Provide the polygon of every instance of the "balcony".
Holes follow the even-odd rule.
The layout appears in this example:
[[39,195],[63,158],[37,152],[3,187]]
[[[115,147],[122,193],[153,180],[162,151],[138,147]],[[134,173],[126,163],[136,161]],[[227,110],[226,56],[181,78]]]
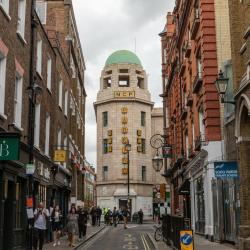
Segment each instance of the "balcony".
[[202,84],[202,75],[203,74],[199,73],[195,76],[193,83],[193,93],[197,94],[199,91]]
[[193,103],[193,97],[191,92],[189,92],[186,100],[186,106],[187,106],[191,107]]
[[189,147],[188,150],[188,157],[189,159],[194,157],[195,153],[192,147]]
[[195,144],[194,146],[194,150],[196,151],[200,151],[201,149],[201,147],[205,141],[205,135],[204,134],[201,134],[197,137],[196,137],[194,145]]
[[188,114],[187,109],[188,108],[184,107],[182,109],[181,118],[180,116],[181,120],[185,120],[187,116],[187,112]]
[[195,39],[197,32],[199,28],[200,22],[200,13],[198,7],[197,10],[196,8],[194,12],[193,16],[194,15],[192,24],[190,32],[191,38],[193,40]]

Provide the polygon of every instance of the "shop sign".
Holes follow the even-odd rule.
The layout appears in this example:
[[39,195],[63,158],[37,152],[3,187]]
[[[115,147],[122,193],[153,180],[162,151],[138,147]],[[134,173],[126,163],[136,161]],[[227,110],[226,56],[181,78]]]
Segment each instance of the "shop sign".
[[192,250],[194,249],[193,238],[193,231],[191,230],[181,230],[180,233],[180,238],[181,250]]
[[20,139],[20,135],[16,133],[0,133],[0,161],[3,160],[19,160],[19,152],[20,146],[19,148]]
[[114,91],[114,97],[117,98],[134,98],[135,96],[135,91]]
[[64,150],[55,150],[54,153],[54,161],[57,162],[65,162],[66,160],[66,151]]
[[35,171],[35,165],[33,164],[26,164],[26,175],[33,175]]
[[226,162],[224,161],[217,161],[219,162],[214,162],[214,168],[215,176],[216,178],[227,179],[231,179],[238,178],[238,169],[237,162],[235,161]]
[[163,158],[171,158],[172,152],[172,147],[168,145],[166,145],[162,147],[162,154]]

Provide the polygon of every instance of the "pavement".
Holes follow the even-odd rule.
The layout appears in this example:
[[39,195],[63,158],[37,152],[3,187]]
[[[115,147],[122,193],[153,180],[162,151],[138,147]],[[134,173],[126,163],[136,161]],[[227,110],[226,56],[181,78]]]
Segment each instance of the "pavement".
[[91,226],[93,225],[88,224],[87,229],[87,231],[85,239],[81,241],[76,240],[76,247],[73,248],[68,246],[69,242],[68,241],[67,236],[65,236],[61,237],[60,242],[61,243],[60,246],[53,247],[53,241],[52,243],[48,243],[44,245],[43,250],[47,250],[64,249],[76,249],[80,247],[80,245],[84,244],[99,233],[103,230],[105,226],[102,223],[100,227],[96,226]]

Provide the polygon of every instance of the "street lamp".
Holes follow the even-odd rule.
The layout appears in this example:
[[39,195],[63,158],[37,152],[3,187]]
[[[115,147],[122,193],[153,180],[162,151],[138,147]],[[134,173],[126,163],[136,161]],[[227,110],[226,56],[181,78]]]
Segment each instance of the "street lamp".
[[152,160],[153,165],[153,169],[154,168],[156,172],[160,172],[161,168],[162,170],[163,164],[163,159],[159,154],[158,149],[156,153],[156,154]]
[[132,147],[131,148],[131,144],[127,144],[125,145],[125,149],[127,153],[128,164],[127,162],[128,166],[128,170],[127,175],[128,175],[127,182],[128,191],[127,204],[127,205],[129,209],[130,197],[130,181],[129,177],[130,179],[129,174],[130,165],[129,152],[130,152]]
[[225,78],[223,73],[221,69],[220,71],[217,78],[216,79],[215,83],[216,87],[221,99],[221,103],[227,103],[234,104],[235,106],[235,101],[226,101],[224,100],[225,94],[226,93],[229,81],[229,78]]

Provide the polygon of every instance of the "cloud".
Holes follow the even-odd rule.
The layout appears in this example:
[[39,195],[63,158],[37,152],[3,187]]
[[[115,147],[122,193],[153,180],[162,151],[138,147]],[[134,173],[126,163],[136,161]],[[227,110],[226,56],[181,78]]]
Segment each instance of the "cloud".
[[142,62],[143,66],[149,77],[149,89],[152,95],[152,99],[159,107],[162,103],[158,95],[162,92],[161,87],[161,48],[160,39],[158,35],[162,30],[165,24],[167,12],[172,10],[174,5],[175,0],[93,0],[89,1],[79,0],[73,0],[74,9],[87,69],[85,75],[85,86],[87,94],[86,113],[86,156],[89,162],[96,165],[96,122],[93,103],[96,99],[96,95],[99,89],[100,82],[99,81],[102,69],[108,56],[115,51],[121,49],[128,49],[136,52]]

